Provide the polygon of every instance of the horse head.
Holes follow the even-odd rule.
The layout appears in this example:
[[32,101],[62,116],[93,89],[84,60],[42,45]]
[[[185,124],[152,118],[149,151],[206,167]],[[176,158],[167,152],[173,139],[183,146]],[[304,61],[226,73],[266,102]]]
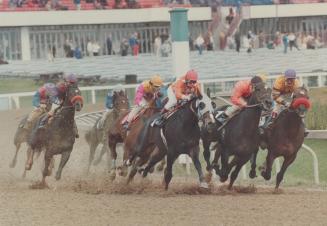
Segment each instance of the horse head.
[[292,94],[292,101],[290,106],[289,109],[294,111],[302,118],[304,118],[306,114],[306,113],[310,107],[311,104],[309,100],[308,91],[304,86],[297,88]]
[[73,84],[69,84],[67,87],[67,89],[65,97],[63,106],[69,107],[73,107],[76,111],[80,111],[82,109],[83,105],[83,97],[81,96],[81,92],[79,89],[77,84],[75,83]]
[[209,132],[214,128],[215,124],[215,120],[213,115],[214,109],[214,105],[211,99],[204,93],[202,95],[197,98],[195,98],[195,104],[194,109],[196,109],[198,119],[203,122],[204,126],[206,127]]
[[129,108],[129,103],[128,98],[124,91],[122,90],[120,91],[114,91],[113,96],[113,105],[114,109],[118,111],[118,112],[123,111],[127,111]]
[[267,88],[264,82],[258,82],[260,83],[253,84],[252,87],[252,93],[248,103],[249,103],[250,107],[252,105],[258,105],[260,106],[262,110],[269,111],[271,110],[273,101],[272,100],[271,94],[272,90],[269,88]]

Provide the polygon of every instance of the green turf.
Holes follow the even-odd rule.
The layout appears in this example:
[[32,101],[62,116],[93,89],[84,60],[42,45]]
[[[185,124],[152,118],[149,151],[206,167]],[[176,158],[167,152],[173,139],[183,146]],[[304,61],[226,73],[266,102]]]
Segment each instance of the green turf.
[[0,80],[0,94],[8,93],[23,92],[35,91],[39,86],[39,85],[35,83],[32,79],[17,79],[3,78],[1,79]]

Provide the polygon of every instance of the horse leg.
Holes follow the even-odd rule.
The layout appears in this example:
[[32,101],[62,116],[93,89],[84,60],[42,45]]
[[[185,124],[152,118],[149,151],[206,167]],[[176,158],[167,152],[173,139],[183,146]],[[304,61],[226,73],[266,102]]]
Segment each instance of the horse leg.
[[123,163],[119,168],[119,175],[125,177],[127,176],[128,172],[128,166],[130,165],[128,156],[129,154],[127,153],[129,153],[126,148],[124,148],[123,157]]
[[51,160],[53,157],[53,156],[49,150],[46,150],[45,152],[44,159],[45,163],[44,165],[44,169],[42,174],[43,176],[42,180],[40,184],[40,188],[48,188],[49,186],[47,185],[46,180],[45,180],[49,173],[49,167]]
[[132,167],[128,175],[127,184],[128,184],[132,181],[138,170],[138,166],[139,167],[146,163],[147,162],[147,158],[144,158],[136,157],[136,159],[132,165]]
[[163,158],[157,167],[156,166],[156,171],[160,172],[161,171],[163,170],[166,164],[166,158]]
[[165,190],[168,190],[168,187],[172,177],[172,167],[174,162],[178,156],[175,156],[171,154],[168,154],[167,157],[167,164],[166,168],[164,172],[165,186]]
[[275,155],[274,157],[271,151],[268,151],[268,153],[266,159],[266,169],[262,171],[261,172],[262,178],[263,176],[265,180],[270,180],[271,176],[271,174],[273,162],[275,158]]
[[56,180],[60,180],[62,172],[63,167],[64,167],[68,160],[70,156],[71,152],[71,151],[72,147],[69,151],[66,151],[61,154],[61,160],[55,177]]
[[17,157],[19,149],[20,149],[21,143],[17,143],[16,145],[15,143],[16,149],[16,151],[13,159],[10,165],[9,164],[10,168],[14,168],[16,165],[17,161]]
[[[206,182],[202,171],[202,167],[200,162],[199,159],[199,146],[196,147],[192,149],[194,150],[191,152],[191,156],[193,161],[193,163],[198,173],[200,183],[200,187],[203,188],[208,188],[208,186],[207,182]],[[209,154],[210,156],[210,151]],[[210,165],[210,160],[209,163]]]
[[251,165],[251,169],[249,173],[249,177],[252,179],[256,177],[257,177],[256,172],[256,161],[258,150],[256,150],[252,155],[250,159]]
[[210,156],[210,142],[206,139],[202,139],[203,143],[203,150],[204,148],[203,155],[207,165],[206,168],[207,171],[211,171]]
[[250,157],[245,159],[236,158],[238,159],[237,162],[236,166],[234,170],[231,174],[230,178],[230,182],[228,188],[230,191],[232,188],[233,184],[235,181],[239,173],[239,172],[244,164],[248,161]]
[[105,151],[107,154],[107,163],[108,171],[111,167],[111,157],[110,152],[107,141],[106,144],[103,145],[103,149],[105,149]]
[[110,173],[110,179],[113,181],[115,179],[116,175],[116,163],[117,155],[116,148],[116,144],[117,143],[113,142],[110,141],[114,139],[109,139],[109,146],[112,162]]
[[211,166],[214,170],[215,168],[216,174],[218,174],[219,170],[219,166],[218,161],[221,156],[221,148],[218,142],[216,145],[216,149],[213,161],[212,160]]
[[25,166],[25,170],[30,170],[32,168],[34,153],[34,151],[30,146],[27,151],[27,158]]
[[228,160],[229,156],[227,152],[225,151],[227,150],[222,150],[221,155],[221,159],[222,167],[220,171],[218,171],[218,175],[220,176],[220,180],[221,182],[225,182],[228,178]]
[[151,168],[155,166],[155,164],[156,164],[164,158],[165,154],[165,152],[159,149],[158,150],[158,151],[154,153],[152,154],[154,155],[151,155],[149,162],[145,168],[142,175],[144,177],[146,177]]
[[48,172],[48,176],[51,176],[53,168],[54,168],[55,160],[55,159],[53,156],[52,158],[49,165]]
[[292,155],[287,157],[284,157],[284,159],[281,169],[277,175],[276,180],[276,185],[275,190],[278,190],[280,184],[283,179],[284,174],[288,167],[295,159],[297,155],[296,154],[296,153]]
[[96,143],[92,143],[90,146],[89,162],[88,163],[87,172],[88,174],[92,163],[94,159],[95,152],[97,147],[97,144]]
[[94,162],[93,164],[94,166],[99,164],[101,161],[103,156],[106,152],[107,151],[105,147],[105,145],[104,143],[101,149],[100,155],[98,157]]

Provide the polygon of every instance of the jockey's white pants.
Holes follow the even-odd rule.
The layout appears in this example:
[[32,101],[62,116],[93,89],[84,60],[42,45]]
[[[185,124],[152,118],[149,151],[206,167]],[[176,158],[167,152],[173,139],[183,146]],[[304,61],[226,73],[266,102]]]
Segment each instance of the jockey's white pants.
[[167,110],[171,108],[172,107],[177,104],[177,100],[174,92],[171,86],[167,89],[167,91],[168,101],[164,107]]
[[148,102],[143,98],[142,99],[138,105],[135,105],[129,114],[127,118],[127,122],[130,123],[137,114],[144,108],[148,106]]

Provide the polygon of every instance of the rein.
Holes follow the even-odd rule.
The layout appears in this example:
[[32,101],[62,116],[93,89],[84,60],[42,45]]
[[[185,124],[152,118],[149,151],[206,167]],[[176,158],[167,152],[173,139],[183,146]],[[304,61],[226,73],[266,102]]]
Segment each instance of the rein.
[[252,108],[262,105],[262,103],[256,103],[258,104],[248,105],[244,107],[246,108]]

